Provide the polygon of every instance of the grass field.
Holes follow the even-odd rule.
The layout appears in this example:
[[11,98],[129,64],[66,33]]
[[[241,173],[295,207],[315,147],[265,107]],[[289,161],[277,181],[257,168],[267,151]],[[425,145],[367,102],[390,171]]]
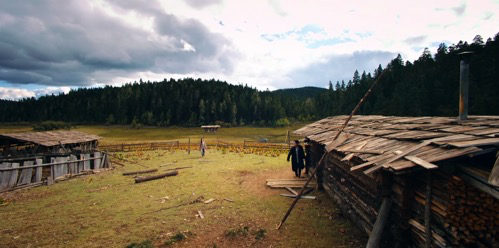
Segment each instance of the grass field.
[[[224,141],[233,142],[243,142],[243,140],[248,140],[257,141],[262,138],[266,138],[271,142],[284,142],[286,139],[287,130],[296,130],[306,124],[295,124],[291,126],[275,128],[267,127],[249,127],[251,126],[228,128],[221,128],[219,132],[215,133],[206,133],[199,127],[194,128],[176,127],[146,127],[139,129],[133,129],[128,126],[105,126],[101,125],[83,126],[78,126],[72,130],[85,132],[98,135],[102,137],[100,143],[140,142],[145,141],[172,140],[180,140],[184,141],[190,138],[198,141],[201,137],[205,137],[208,141],[212,141],[218,138]],[[5,133],[31,131],[33,127],[22,125],[5,125],[0,127],[0,133]]]
[[[157,151],[123,153],[126,159],[137,162],[142,165],[126,162],[124,167],[117,165],[115,169],[97,174],[79,177],[52,185],[0,194],[3,203],[0,207],[0,247],[123,247],[135,243],[150,244],[154,247],[361,247],[366,239],[344,218],[330,198],[323,192],[312,192],[318,200],[301,200],[282,229],[278,231],[276,227],[293,199],[279,196],[280,193],[289,193],[285,190],[271,189],[264,185],[267,178],[294,178],[284,155],[277,157],[258,156],[253,154],[225,153],[211,149],[203,159],[195,150],[190,155],[183,151]],[[178,129],[174,130],[156,129],[131,130],[91,126],[77,129],[100,135],[109,142],[138,140],[142,137],[152,140],[158,135],[163,139],[198,136],[201,130],[192,129],[192,135],[188,133],[190,129]],[[123,172],[147,169],[157,168],[161,172],[170,168],[189,166],[193,167],[180,170],[178,176],[136,184],[131,176],[122,176]],[[237,134],[247,137],[261,134],[270,137],[273,132],[279,138],[279,133],[286,130],[254,129],[240,130],[234,129],[224,129],[224,139],[238,139]],[[203,212],[204,220],[197,216],[199,210]],[[173,136],[178,130],[183,130],[181,136]],[[209,204],[203,203],[209,199],[216,199]]]

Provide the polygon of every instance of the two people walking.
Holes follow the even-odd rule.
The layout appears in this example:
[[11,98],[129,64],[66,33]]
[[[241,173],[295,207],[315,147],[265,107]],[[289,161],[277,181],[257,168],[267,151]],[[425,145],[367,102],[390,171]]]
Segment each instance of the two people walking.
[[305,139],[305,143],[306,141],[305,149],[307,153],[305,153],[304,149],[300,144],[299,140],[295,140],[294,142],[294,146],[290,149],[287,157],[287,161],[289,162],[291,157],[292,169],[294,172],[296,177],[301,178],[301,173],[304,168],[305,168],[305,174],[308,174],[308,170],[310,166],[311,154],[311,149],[309,144],[308,143],[309,139]]

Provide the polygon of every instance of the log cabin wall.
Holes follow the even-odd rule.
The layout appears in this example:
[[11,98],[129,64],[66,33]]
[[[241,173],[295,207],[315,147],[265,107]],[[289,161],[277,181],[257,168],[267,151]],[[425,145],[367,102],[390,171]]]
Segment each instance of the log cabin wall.
[[[323,186],[326,191],[338,204],[343,213],[359,228],[369,235],[376,220],[378,210],[383,196],[391,194],[393,201],[388,223],[383,238],[384,245],[392,247],[425,247],[425,204],[427,200],[425,193],[427,171],[422,170],[414,173],[398,175],[388,172],[376,173],[372,176],[366,175],[360,171],[349,171],[356,162],[342,161],[343,155],[332,152],[328,154],[324,161],[324,169],[321,177]],[[432,178],[431,182],[432,192],[430,223],[432,234],[431,247],[497,247],[497,233],[499,229],[499,200],[465,182],[460,178],[442,169],[432,171]],[[383,182],[383,178],[389,178],[388,182]],[[321,146],[312,146],[316,149]],[[317,154],[321,152],[314,150]]]
[[350,166],[340,161],[340,159],[337,155],[329,153],[325,159],[324,169],[322,179],[324,188],[329,195],[336,201],[343,212],[360,228],[368,234],[372,228],[376,218],[376,196],[378,193],[377,184],[375,180],[361,173],[350,173],[349,169]]

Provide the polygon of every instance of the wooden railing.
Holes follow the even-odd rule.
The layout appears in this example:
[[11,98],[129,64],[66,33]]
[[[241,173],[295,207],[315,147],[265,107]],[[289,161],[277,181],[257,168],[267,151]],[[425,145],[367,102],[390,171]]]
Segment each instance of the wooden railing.
[[61,155],[50,157],[50,163],[44,163],[42,157],[35,157],[17,158],[12,160],[6,159],[0,164],[0,192],[21,187],[40,185],[44,183],[50,184],[54,181],[64,178],[68,175],[71,176],[80,175],[90,171],[109,167],[109,161],[106,153],[98,152],[86,153],[80,154],[80,159],[75,155]]

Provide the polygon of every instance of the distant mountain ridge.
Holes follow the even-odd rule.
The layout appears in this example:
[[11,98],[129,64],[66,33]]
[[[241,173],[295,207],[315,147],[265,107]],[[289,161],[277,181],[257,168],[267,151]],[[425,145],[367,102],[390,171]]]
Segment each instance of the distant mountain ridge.
[[282,96],[291,97],[300,100],[304,100],[308,98],[312,98],[312,99],[318,96],[318,95],[327,91],[327,89],[323,88],[310,86],[306,86],[306,87],[297,88],[293,88],[279,89],[271,92],[274,94]]

